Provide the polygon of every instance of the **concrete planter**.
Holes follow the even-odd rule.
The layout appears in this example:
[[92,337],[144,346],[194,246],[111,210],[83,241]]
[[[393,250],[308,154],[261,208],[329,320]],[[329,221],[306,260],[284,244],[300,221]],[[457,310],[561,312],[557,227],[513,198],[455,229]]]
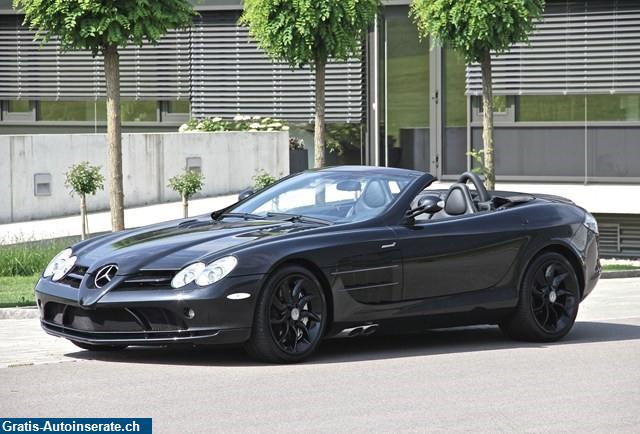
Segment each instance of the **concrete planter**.
[[289,150],[289,161],[290,173],[298,173],[304,171],[308,169],[308,150],[304,149],[298,149],[294,150]]
[[[289,175],[289,155],[288,132],[241,132],[177,133],[130,133],[122,135],[125,206],[130,207],[179,200],[178,195],[167,187],[168,179],[184,170],[187,166],[200,169],[205,176],[205,183],[201,196],[223,195],[236,192],[252,184],[252,177],[261,169],[277,177]],[[0,223],[56,217],[78,213],[77,198],[72,198],[64,186],[65,174],[71,165],[85,160],[102,167],[102,174],[107,178],[107,148],[104,134],[52,134],[48,135],[0,135]],[[106,189],[88,198],[89,211],[108,209],[108,184]]]

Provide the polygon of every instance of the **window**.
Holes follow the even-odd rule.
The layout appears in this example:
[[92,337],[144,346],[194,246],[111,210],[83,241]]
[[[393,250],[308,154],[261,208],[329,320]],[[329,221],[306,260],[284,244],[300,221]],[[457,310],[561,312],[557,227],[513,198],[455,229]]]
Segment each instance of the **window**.
[[35,121],[35,102],[28,100],[21,99],[19,100],[14,100],[0,101],[0,106],[1,110],[0,117],[3,121],[15,121],[20,122],[31,121]]
[[190,113],[190,101],[182,99],[184,100],[173,100],[167,101],[167,113],[172,114],[177,114]]
[[[503,95],[493,95],[493,113],[507,113],[507,96]],[[478,112],[481,113],[483,112],[483,107],[482,96],[477,97]]]
[[88,101],[39,101],[38,106],[38,112],[37,119],[43,121],[106,121],[106,104],[104,100]]
[[123,122],[155,122],[158,120],[157,111],[157,101],[121,101],[121,114]]
[[[38,120],[49,121],[106,121],[106,104],[105,100],[99,100],[95,101],[39,101]],[[156,101],[121,101],[121,118],[123,122],[142,122],[147,121],[154,122],[158,119],[156,113],[157,105]]]
[[518,101],[518,121],[531,122],[585,122],[585,107],[587,121],[595,122],[602,121],[640,121],[640,95],[634,94],[605,94],[603,95],[577,95],[555,96],[548,95],[542,96],[519,96]]
[[546,95],[544,96],[532,95],[518,97],[517,112],[518,110],[517,120],[524,122],[557,122],[584,121],[585,116],[584,109],[584,96],[580,95]]
[[7,107],[8,107],[7,111],[10,113],[25,113],[31,111],[31,105],[29,100],[10,100]]
[[[493,94],[494,118],[494,122],[515,122],[515,96],[497,95]],[[471,102],[472,104],[472,116],[474,122],[482,122],[483,118],[483,107],[482,96],[472,96]]]
[[621,94],[617,95],[587,95],[587,119],[590,121],[640,121],[640,94]]

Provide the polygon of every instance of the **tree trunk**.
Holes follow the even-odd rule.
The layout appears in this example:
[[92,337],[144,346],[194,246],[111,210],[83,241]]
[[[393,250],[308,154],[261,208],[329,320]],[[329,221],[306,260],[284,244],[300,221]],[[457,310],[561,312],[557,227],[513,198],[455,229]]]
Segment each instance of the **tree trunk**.
[[104,64],[106,85],[107,129],[108,161],[110,196],[110,206],[112,227],[112,231],[119,231],[124,229],[124,204],[122,160],[121,132],[119,66],[119,55],[116,46],[107,46],[104,50]]
[[315,122],[314,133],[315,155],[315,167],[318,168],[324,167],[325,163],[325,153],[324,155],[326,138],[325,123],[325,76],[326,60],[318,56],[315,62]]
[[489,49],[485,50],[481,64],[482,76],[483,117],[483,128],[484,156],[485,182],[487,190],[495,190],[495,185],[494,145],[493,140],[493,108],[492,85],[492,74],[491,55]]
[[85,194],[81,194],[80,197],[80,207],[81,225],[82,229],[81,230],[81,240],[85,240],[87,236],[87,218],[86,213],[87,215],[86,206],[86,198]]
[[183,194],[182,197],[183,215],[184,219],[188,218],[188,200],[187,196]]

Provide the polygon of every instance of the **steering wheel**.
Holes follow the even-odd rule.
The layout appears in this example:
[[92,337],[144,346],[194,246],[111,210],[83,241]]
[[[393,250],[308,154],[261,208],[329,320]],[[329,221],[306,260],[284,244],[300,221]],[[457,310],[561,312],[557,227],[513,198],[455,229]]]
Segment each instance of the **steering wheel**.
[[465,172],[458,178],[457,183],[466,184],[469,180],[473,184],[478,194],[479,202],[487,202],[491,200],[491,197],[479,176],[472,172],[468,171]]

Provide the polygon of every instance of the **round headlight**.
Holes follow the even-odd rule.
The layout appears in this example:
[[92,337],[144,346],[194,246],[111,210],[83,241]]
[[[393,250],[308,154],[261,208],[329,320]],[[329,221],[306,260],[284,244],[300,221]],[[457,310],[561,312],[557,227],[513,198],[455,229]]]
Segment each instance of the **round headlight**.
[[50,262],[47,266],[43,274],[43,277],[51,277],[52,281],[56,281],[60,279],[69,272],[77,260],[77,256],[72,256],[72,250],[68,248],[57,254]]
[[235,267],[238,261],[234,256],[227,256],[213,262],[206,266],[198,276],[195,283],[200,286],[205,286],[210,285],[220,280],[230,273]]
[[174,288],[180,288],[194,281],[202,271],[206,267],[204,263],[199,262],[190,265],[184,268],[175,275],[171,282],[171,286]]

